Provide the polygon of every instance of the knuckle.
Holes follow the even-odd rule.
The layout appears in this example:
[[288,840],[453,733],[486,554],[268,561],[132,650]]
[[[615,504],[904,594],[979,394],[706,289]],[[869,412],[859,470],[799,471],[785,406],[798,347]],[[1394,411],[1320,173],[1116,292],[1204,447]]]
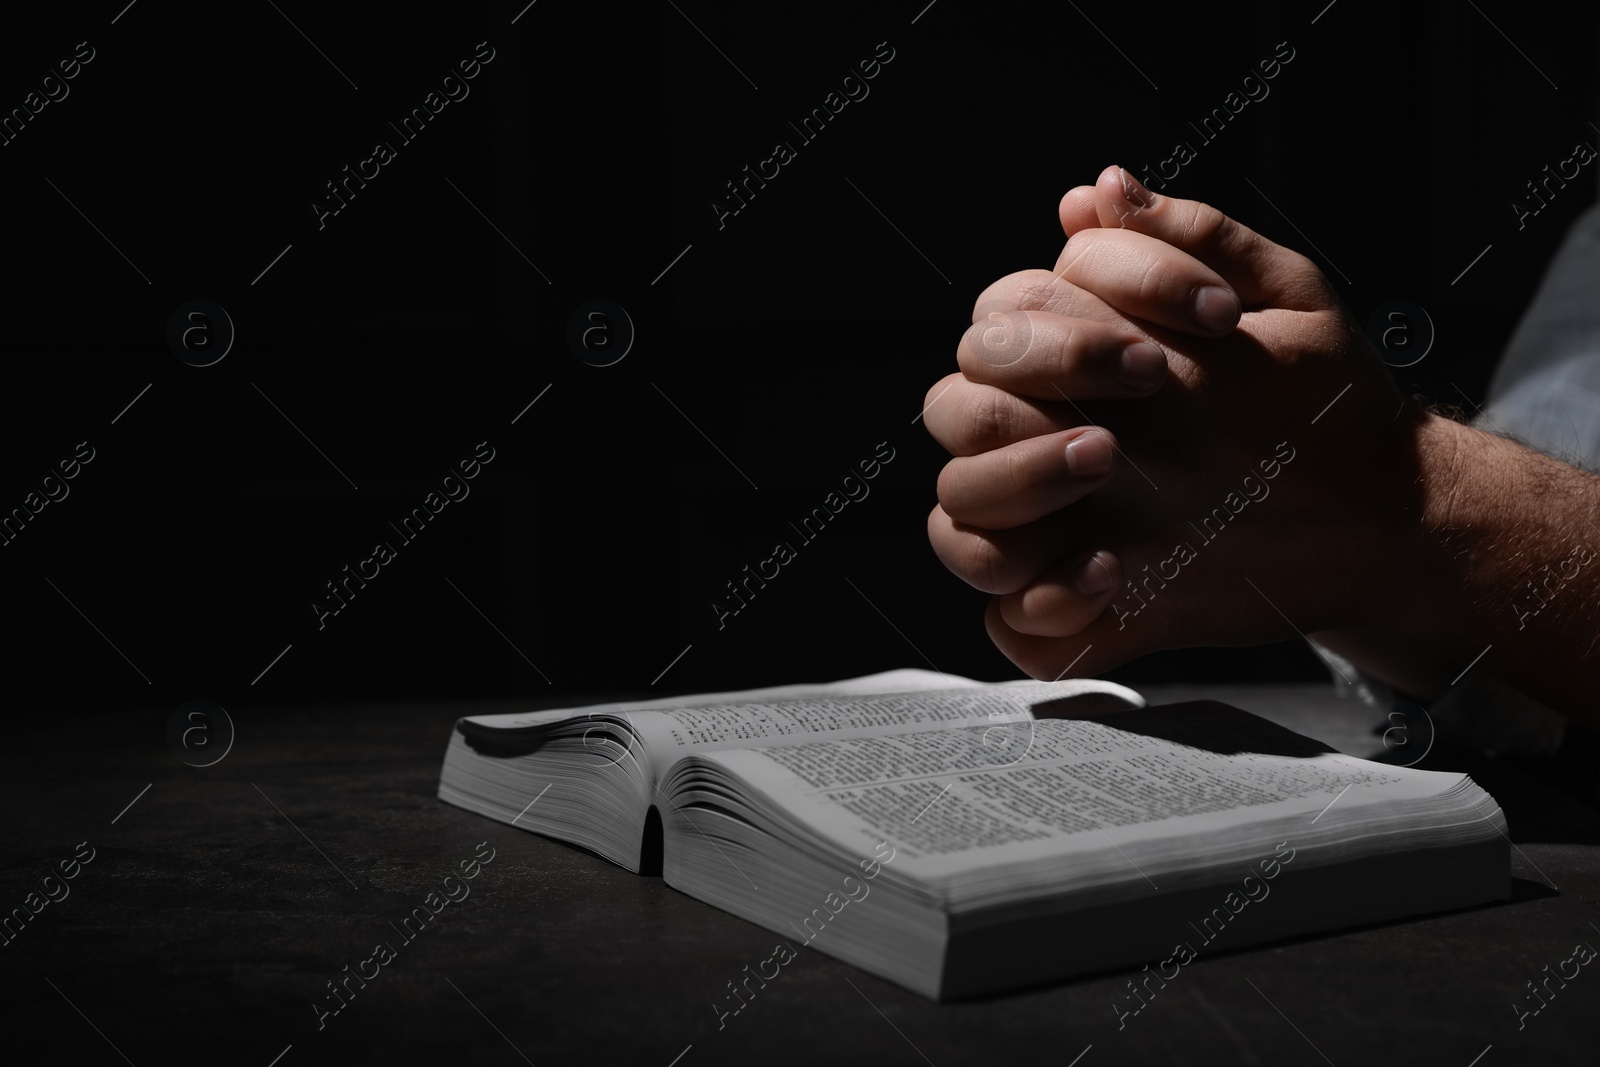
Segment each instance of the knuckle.
[[1033,347],[1033,323],[1024,312],[990,310],[983,321],[975,322],[964,334],[957,351],[957,363],[967,375],[981,381],[1006,368],[1021,362]]
[[963,536],[963,543],[958,551],[959,574],[970,584],[981,590],[992,593],[1006,593],[1015,591],[1012,587],[1011,568],[1002,549],[987,537],[972,532]]
[[963,376],[958,373],[952,373],[934,383],[925,394],[923,408],[924,414],[933,407],[947,391],[957,386]]
[[940,506],[951,519],[961,521],[960,513],[962,496],[961,473],[957,461],[952,460],[942,467],[936,479],[936,497]]
[[1338,306],[1338,295],[1324,273],[1313,260],[1301,253],[1285,248],[1280,252],[1277,267],[1280,288],[1284,295],[1296,305],[1305,308],[1313,308],[1325,306]]
[[1036,465],[1026,449],[1020,448],[1011,448],[999,453],[1002,458],[1001,468],[996,478],[1007,495],[1017,495],[1031,492],[1039,479],[1036,473]]
[[1063,247],[1056,264],[1056,275],[1063,275],[1076,265],[1097,236],[1098,230],[1090,228],[1071,235]]
[[1080,324],[1077,320],[1069,319],[1056,327],[1048,349],[1052,372],[1063,373],[1072,370],[1082,354],[1078,348],[1084,339]]
[[1060,277],[1077,276],[1088,266],[1092,266],[1095,251],[1105,231],[1098,229],[1091,229],[1072,235],[1064,247],[1058,260],[1057,273]]
[[1155,304],[1162,304],[1184,299],[1187,295],[1186,289],[1180,284],[1176,284],[1170,271],[1166,269],[1166,265],[1159,256],[1153,256],[1142,264],[1133,290],[1140,301]]
[[1058,676],[1060,672],[1054,662],[1059,656],[1054,650],[1054,642],[1048,642],[1036,639],[1017,642],[1006,653],[1016,666],[1034,680],[1050,680]]
[[1207,204],[1199,203],[1178,222],[1178,230],[1180,247],[1208,247],[1217,240],[1228,218],[1219,210]]
[[1303,253],[1293,250],[1286,249],[1286,266],[1296,272],[1310,275],[1321,276],[1322,272],[1315,262]]
[[1054,275],[1043,271],[1035,271],[1029,270],[1018,275],[1012,291],[1012,302],[1018,311],[1046,310],[1053,306],[1059,296],[1057,291],[1059,286]]
[[1051,272],[1035,268],[1031,268],[1004,275],[986,287],[974,302],[972,321],[980,321],[993,311],[1006,312],[1043,309],[1050,301],[1058,283]]
[[1018,599],[1012,594],[992,596],[985,614],[985,627],[993,643],[1012,663],[1030,677],[1040,680],[1052,680],[1060,676],[1060,667],[1067,661],[1055,662],[1062,657],[1058,648],[1059,642],[1039,638],[1014,629],[1006,617],[1006,608]]
[[987,389],[973,389],[964,399],[965,410],[963,444],[976,451],[986,451],[1008,441],[1011,421],[1005,395],[997,390]]
[[1336,291],[1324,272],[1312,259],[1301,253],[1296,252],[1293,257],[1290,268],[1296,276],[1303,278],[1305,287],[1313,294],[1325,302],[1337,305],[1339,300]]
[[956,361],[961,373],[969,376],[983,363],[978,355],[983,343],[983,334],[992,321],[992,313],[987,313],[984,318],[976,319],[963,333],[956,347]]
[[936,555],[946,568],[959,575],[955,547],[960,536],[952,521],[941,505],[936,504],[930,511],[927,518],[926,529],[929,542]]

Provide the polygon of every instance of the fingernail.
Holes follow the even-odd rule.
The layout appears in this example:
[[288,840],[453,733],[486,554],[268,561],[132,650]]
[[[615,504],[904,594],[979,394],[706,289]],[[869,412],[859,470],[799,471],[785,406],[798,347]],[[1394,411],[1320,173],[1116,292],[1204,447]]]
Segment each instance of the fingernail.
[[1165,382],[1168,368],[1165,355],[1161,349],[1147,342],[1137,342],[1124,348],[1120,356],[1120,369],[1118,380],[1122,385],[1142,392],[1152,390]]
[[1193,296],[1193,313],[1197,322],[1208,330],[1219,332],[1231,329],[1238,321],[1241,311],[1238,299],[1230,290],[1216,286],[1201,286]]
[[1118,167],[1124,198],[1139,208],[1148,208],[1154,205],[1155,195],[1145,187],[1123,168]]
[[1114,583],[1110,571],[1100,559],[1100,553],[1096,553],[1079,566],[1072,579],[1072,584],[1076,591],[1086,598],[1093,598],[1110,589]]
[[1067,466],[1071,474],[1078,477],[1096,477],[1106,474],[1110,469],[1112,461],[1112,451],[1110,439],[1104,434],[1092,430],[1073,438],[1066,446],[1065,453]]

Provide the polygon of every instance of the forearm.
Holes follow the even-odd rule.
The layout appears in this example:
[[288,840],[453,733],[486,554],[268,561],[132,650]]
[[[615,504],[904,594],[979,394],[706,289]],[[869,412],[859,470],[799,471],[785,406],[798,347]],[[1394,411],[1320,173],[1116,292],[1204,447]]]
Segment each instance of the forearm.
[[1372,621],[1370,628],[1391,641],[1391,651],[1427,647],[1433,656],[1405,664],[1390,662],[1384,672],[1422,696],[1437,696],[1468,668],[1491,671],[1527,694],[1572,717],[1600,722],[1600,656],[1594,653],[1600,633],[1600,479],[1514,442],[1430,415],[1418,427],[1417,442],[1423,506],[1412,542],[1399,551],[1414,590],[1405,609]]

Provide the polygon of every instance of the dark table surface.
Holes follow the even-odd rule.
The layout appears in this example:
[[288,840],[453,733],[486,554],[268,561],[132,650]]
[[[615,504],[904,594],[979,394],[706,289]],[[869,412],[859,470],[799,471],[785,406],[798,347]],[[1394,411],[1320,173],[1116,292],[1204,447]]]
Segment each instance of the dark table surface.
[[[909,1064],[1071,1063],[1426,1064],[1596,1063],[1600,968],[1585,968],[1520,1027],[1514,1004],[1585,941],[1600,947],[1600,815],[1537,768],[1438,746],[1422,766],[1468,771],[1502,803],[1511,824],[1514,897],[1503,904],[1250,949],[1202,954],[1120,1030],[1113,1007],[1133,969],[974,1002],[935,1004],[822,955],[804,951],[741,1012],[719,1022],[714,1006],[730,981],[771,954],[775,935],[589,854],[450,807],[435,798],[440,758],[457,714],[526,709],[522,703],[493,705],[341,706],[233,714],[238,736],[228,756],[210,768],[188,768],[166,747],[166,713],[87,713],[36,719],[4,754],[3,908],[17,908],[85,840],[95,856],[0,952],[8,1047],[35,1047],[52,1064],[215,1062],[287,1067],[313,1063],[629,1064],[840,1063]],[[1208,696],[1230,701],[1355,753],[1375,752],[1372,715],[1314,687],[1148,688],[1152,702]],[[462,902],[449,904],[410,944],[392,928],[484,842],[496,851]],[[319,1022],[312,1003],[386,940],[397,955],[342,1011]]]

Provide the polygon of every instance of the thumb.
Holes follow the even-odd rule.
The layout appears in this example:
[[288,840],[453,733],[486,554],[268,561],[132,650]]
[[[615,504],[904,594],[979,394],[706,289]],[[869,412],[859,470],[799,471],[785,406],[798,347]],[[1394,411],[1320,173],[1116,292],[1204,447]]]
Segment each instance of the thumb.
[[1270,240],[1206,203],[1155,194],[1118,165],[1103,170],[1094,187],[1096,209],[1100,225],[1134,230],[1163,241],[1195,257],[1225,278],[1242,300],[1246,311],[1271,307],[1303,311],[1323,310],[1337,300],[1322,273],[1310,259]]

